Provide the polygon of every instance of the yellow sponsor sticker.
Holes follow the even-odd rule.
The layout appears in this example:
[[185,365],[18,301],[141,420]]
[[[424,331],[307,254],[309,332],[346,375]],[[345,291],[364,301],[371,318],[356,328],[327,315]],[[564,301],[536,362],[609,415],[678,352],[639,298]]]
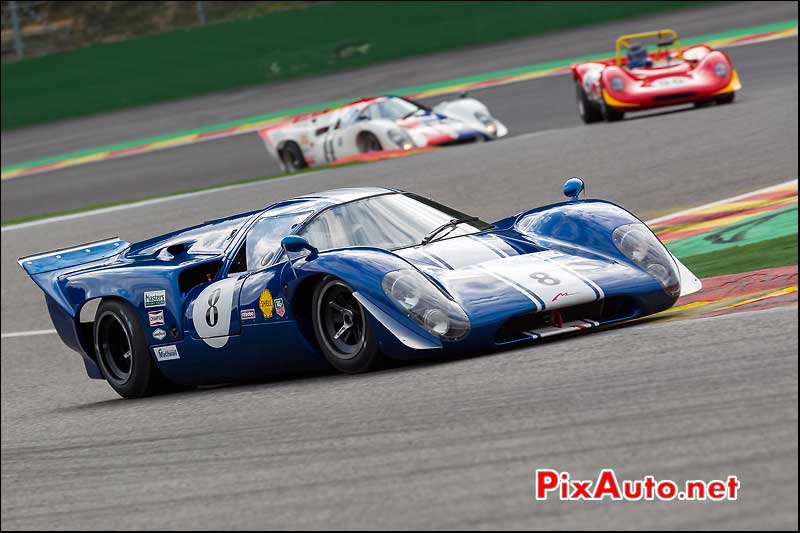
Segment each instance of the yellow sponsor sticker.
[[269,289],[264,289],[261,294],[259,300],[259,307],[265,319],[271,318],[273,314],[274,305],[274,301],[271,293]]

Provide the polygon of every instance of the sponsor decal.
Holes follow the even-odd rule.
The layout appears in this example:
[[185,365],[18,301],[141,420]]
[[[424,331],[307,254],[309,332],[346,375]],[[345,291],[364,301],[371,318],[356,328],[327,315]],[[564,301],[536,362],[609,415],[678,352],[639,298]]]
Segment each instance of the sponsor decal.
[[285,309],[284,302],[283,298],[278,298],[274,300],[275,306],[275,312],[276,312],[278,316],[283,317],[285,314]]
[[271,293],[269,289],[264,289],[261,294],[259,300],[259,307],[265,319],[272,318],[274,306],[274,301]]
[[564,292],[560,292],[553,297],[551,301],[553,302],[557,301],[560,297],[566,297],[571,296],[576,294],[578,293]]
[[250,308],[252,309],[242,309],[240,312],[240,316],[242,321],[248,320],[252,320],[256,318],[256,314],[254,309]]
[[166,295],[165,290],[160,290],[156,291],[144,291],[144,304],[145,308],[156,307],[162,307],[166,305]]
[[152,327],[163,325],[165,324],[164,317],[164,310],[159,310],[157,311],[149,311],[148,313],[149,325]]
[[162,346],[153,348],[155,356],[159,362],[164,361],[174,360],[180,358],[177,347],[176,345],[170,345],[166,346]]
[[167,334],[165,330],[160,328],[156,328],[158,329],[153,330],[152,334],[154,338],[160,341],[164,339],[165,338]]

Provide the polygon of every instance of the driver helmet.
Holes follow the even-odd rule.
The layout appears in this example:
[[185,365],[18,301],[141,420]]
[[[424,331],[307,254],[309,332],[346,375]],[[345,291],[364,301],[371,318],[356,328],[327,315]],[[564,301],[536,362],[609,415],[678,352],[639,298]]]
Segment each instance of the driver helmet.
[[646,49],[641,44],[632,44],[627,51],[628,67],[633,68],[642,68],[647,66],[648,62],[648,57]]

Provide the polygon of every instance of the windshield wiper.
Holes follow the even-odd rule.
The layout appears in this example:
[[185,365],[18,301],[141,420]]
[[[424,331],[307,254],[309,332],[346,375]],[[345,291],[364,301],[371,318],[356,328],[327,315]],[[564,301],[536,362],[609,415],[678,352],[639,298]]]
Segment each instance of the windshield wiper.
[[466,223],[475,222],[480,219],[477,217],[467,217],[463,218],[450,220],[449,222],[438,227],[433,230],[421,241],[421,245],[425,245],[435,240],[435,237],[447,229],[454,230],[458,225]]

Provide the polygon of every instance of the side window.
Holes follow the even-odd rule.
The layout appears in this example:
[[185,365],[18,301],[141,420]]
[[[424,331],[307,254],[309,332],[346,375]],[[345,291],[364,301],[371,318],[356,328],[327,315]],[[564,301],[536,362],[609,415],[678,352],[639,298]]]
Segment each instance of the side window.
[[375,108],[374,104],[365,108],[359,115],[357,120],[370,120],[376,118],[375,113]]
[[293,212],[264,217],[257,221],[250,229],[244,242],[235,256],[229,271],[231,273],[257,270],[269,266],[282,251],[280,245],[282,238],[291,233],[297,225],[310,215],[310,211],[297,213]]

